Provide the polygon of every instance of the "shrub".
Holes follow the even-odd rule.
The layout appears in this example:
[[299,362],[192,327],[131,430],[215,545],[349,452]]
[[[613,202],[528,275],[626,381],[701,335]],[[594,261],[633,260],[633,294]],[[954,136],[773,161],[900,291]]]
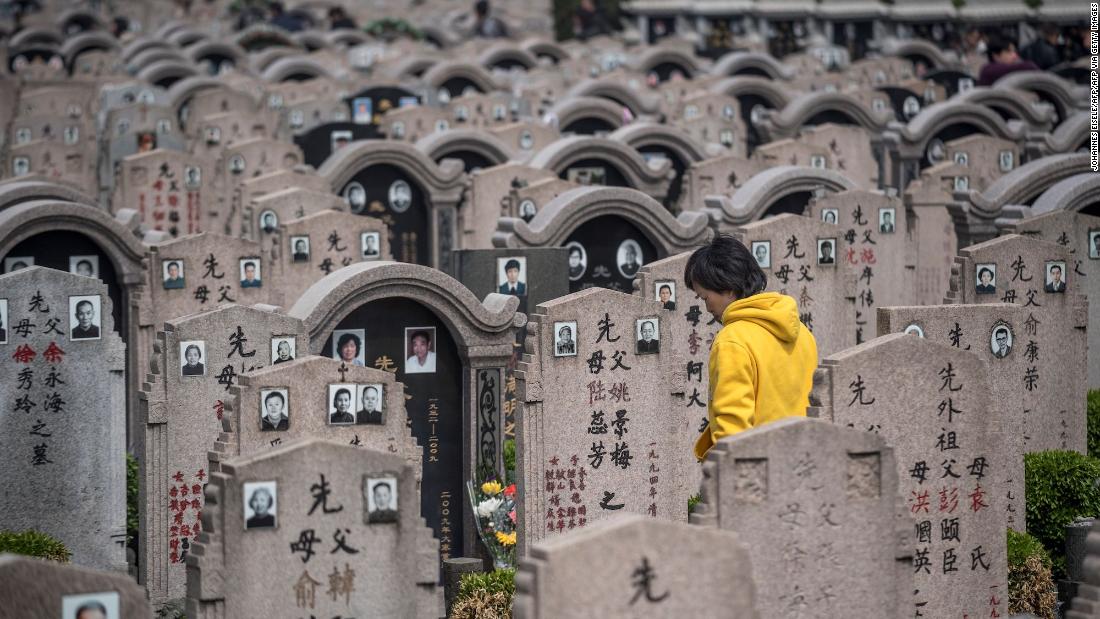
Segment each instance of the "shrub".
[[1008,573],[1009,589],[1009,612],[1013,614],[1030,613],[1042,619],[1054,619],[1057,602],[1057,590],[1051,573],[1052,561],[1046,550],[1038,540],[1027,534],[1014,531],[1010,529],[1007,533]]
[[514,578],[516,569],[502,569],[487,573],[471,574],[463,577],[452,608],[451,618],[456,619],[509,619],[511,615],[511,607],[515,589]]
[[514,439],[506,439],[503,444],[503,457],[505,472],[505,476],[506,486],[515,483],[516,461],[516,448]]
[[1100,390],[1092,390],[1088,392],[1087,401],[1087,452],[1090,457],[1096,458],[1100,458]]
[[69,563],[71,554],[64,544],[47,534],[32,530],[17,532],[2,530],[0,534],[0,553],[11,553],[41,558],[62,563]]
[[139,524],[139,467],[136,459],[132,454],[126,453],[126,508],[127,514],[126,518],[127,538],[128,544],[132,544],[137,540]]
[[701,494],[696,493],[688,498],[688,512],[689,514],[693,513],[696,507],[701,500]]
[[1065,527],[1077,518],[1100,515],[1100,461],[1072,451],[1054,450],[1025,454],[1026,507],[1028,530],[1048,551],[1053,560],[1055,577],[1060,577],[1064,572]]

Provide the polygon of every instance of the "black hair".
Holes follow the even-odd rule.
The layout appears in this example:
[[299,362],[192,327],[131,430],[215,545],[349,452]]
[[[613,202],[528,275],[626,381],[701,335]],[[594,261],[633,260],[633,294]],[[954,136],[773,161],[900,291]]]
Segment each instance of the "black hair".
[[1055,269],[1058,269],[1059,273],[1063,273],[1063,267],[1059,264],[1054,264],[1050,266],[1049,270],[1052,271]]
[[97,611],[106,615],[107,611],[106,607],[98,601],[93,600],[85,603],[78,608],[76,612],[76,617],[79,617],[84,611]]
[[985,273],[989,273],[991,281],[995,278],[994,274],[992,270],[987,267],[982,267],[978,272],[978,279],[981,280],[982,275]]
[[1015,47],[1015,43],[1006,38],[992,34],[987,40],[986,45],[987,57],[990,62],[995,62],[995,57],[1001,53]]
[[489,4],[488,0],[478,0],[475,5],[475,11],[477,15],[483,17],[487,15],[489,11]]
[[264,402],[266,406],[267,401],[274,397],[278,397],[281,401],[281,402],[285,404],[285,398],[281,392],[276,391],[272,391],[264,398]]
[[202,356],[202,352],[198,346],[194,344],[189,344],[185,349],[184,354],[185,359],[187,355],[193,348],[199,355],[200,360]]
[[255,262],[250,261],[243,263],[243,268],[247,269],[247,268],[251,266],[254,270],[256,266]]
[[79,261],[78,261],[76,266],[79,267],[82,265],[87,265],[90,271],[92,267],[92,266],[91,262],[87,260],[81,260]]
[[520,270],[520,264],[518,260],[513,258],[508,260],[505,265],[505,271],[513,269]]
[[684,270],[684,282],[687,287],[694,289],[695,285],[720,293],[731,292],[739,299],[744,298],[760,293],[766,288],[767,278],[746,246],[732,236],[723,233],[717,235],[710,243],[696,250],[689,258]]
[[658,290],[658,293],[666,289],[670,292],[670,296],[672,292],[671,286],[668,284],[661,284]]
[[76,312],[79,312],[81,307],[86,304],[94,311],[94,305],[91,301],[87,300],[83,300],[78,302],[75,308]]
[[357,354],[361,347],[361,340],[357,335],[350,333],[344,333],[339,337],[337,344],[337,350],[342,349],[347,342],[354,342],[357,352]]
[[348,394],[349,402],[353,399],[349,390],[345,388],[340,388],[334,393],[333,398],[333,406],[335,407],[336,400],[341,393]]
[[999,327],[994,330],[994,337],[995,337],[1000,334],[1003,333],[1007,336],[1011,335],[1010,334],[1009,329],[1006,327],[1001,326],[1003,327]]
[[432,340],[430,335],[428,331],[424,330],[417,330],[412,333],[410,338],[410,342],[413,341],[418,337],[422,337],[425,339],[426,343],[430,345]]
[[179,267],[179,263],[175,261],[173,261],[168,263],[167,268],[170,269],[174,266],[178,269]]
[[375,484],[371,490],[372,493],[380,487],[384,487],[392,493],[392,487],[390,483],[384,481],[380,481]]

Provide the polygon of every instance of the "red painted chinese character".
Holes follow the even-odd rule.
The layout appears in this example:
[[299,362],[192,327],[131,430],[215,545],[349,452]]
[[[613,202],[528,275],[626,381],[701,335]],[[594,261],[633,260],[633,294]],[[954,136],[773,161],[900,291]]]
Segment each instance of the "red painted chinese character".
[[958,488],[954,487],[949,490],[949,489],[945,487],[939,491],[939,511],[942,512],[953,513],[958,505]]
[[200,485],[198,484],[194,484],[191,488],[191,493],[195,495],[197,495],[201,494],[202,489]]
[[22,363],[27,364],[32,362],[37,355],[28,345],[24,344],[17,348],[12,357],[17,363]]
[[856,265],[858,264],[858,260],[855,257],[856,252],[854,248],[848,247],[846,254],[846,258],[849,264]]
[[45,360],[55,364],[61,362],[65,353],[61,348],[57,346],[55,342],[51,342],[43,354]]
[[868,264],[875,264],[876,260],[873,249],[869,248],[861,249],[861,262]]
[[176,482],[183,482],[183,475],[181,471],[177,471],[176,473],[172,475],[172,479]]
[[184,537],[191,537],[191,529],[189,525],[185,524],[180,527],[180,535]]
[[918,513],[923,509],[924,513],[929,513],[929,494],[927,490],[919,494],[915,491],[911,491],[912,497],[910,501],[912,504],[910,508],[911,513]]
[[201,481],[205,480],[206,475],[204,469],[199,469],[199,470],[196,475],[197,478]]
[[192,499],[191,504],[192,509],[199,510],[201,507],[201,503],[199,499],[195,498],[196,499]]
[[971,500],[971,505],[972,511],[977,512],[981,510],[979,509],[990,507],[983,501],[984,497],[984,492],[979,483],[973,492],[968,496]]
[[172,486],[169,491],[169,496],[174,497],[178,496],[178,491],[176,487]]
[[224,408],[224,402],[221,400],[217,400],[213,406],[216,416],[217,420],[222,420],[223,416]]

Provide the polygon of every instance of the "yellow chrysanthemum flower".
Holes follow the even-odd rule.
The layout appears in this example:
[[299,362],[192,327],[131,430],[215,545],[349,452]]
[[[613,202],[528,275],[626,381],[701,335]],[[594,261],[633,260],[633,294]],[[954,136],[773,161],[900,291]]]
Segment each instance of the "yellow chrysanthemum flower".
[[515,545],[516,541],[516,531],[508,534],[498,531],[495,535],[498,542],[505,546],[511,546]]
[[498,494],[502,491],[503,487],[498,481],[490,481],[482,484],[481,489],[483,493],[490,495],[494,495]]

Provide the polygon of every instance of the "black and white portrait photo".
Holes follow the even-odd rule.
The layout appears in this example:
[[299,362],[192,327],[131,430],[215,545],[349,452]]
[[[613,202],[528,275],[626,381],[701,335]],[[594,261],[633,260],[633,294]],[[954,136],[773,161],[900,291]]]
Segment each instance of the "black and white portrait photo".
[[437,119],[435,126],[435,132],[441,132],[449,130],[449,122],[445,119]]
[[1100,230],[1089,230],[1088,235],[1088,255],[1090,259],[1100,259]]
[[401,121],[395,121],[390,127],[389,133],[391,138],[396,139],[403,139],[405,135],[405,123]]
[[15,130],[15,139],[14,141],[15,145],[19,145],[27,143],[32,140],[32,132],[30,128],[22,127]]
[[266,210],[260,213],[260,229],[266,234],[270,234],[276,231],[278,224],[278,217],[274,210]]
[[25,257],[9,257],[4,259],[4,273],[10,273],[35,265],[35,259],[31,256],[27,256]]
[[954,192],[964,192],[969,190],[969,176],[958,176],[954,178]]
[[185,286],[184,260],[180,259],[165,259],[161,261],[162,273],[162,283],[164,289],[183,289]]
[[821,155],[810,155],[810,167],[817,169],[826,169],[826,160],[825,156]]
[[968,153],[964,151],[961,151],[954,153],[954,163],[958,165],[966,167],[969,163]]
[[606,171],[603,167],[595,166],[590,167],[573,167],[568,169],[566,173],[567,180],[582,185],[604,185],[606,181]]
[[4,344],[8,343],[8,301],[5,299],[0,299],[0,344]]
[[896,216],[896,209],[893,207],[885,207],[879,209],[878,213],[879,219],[879,232],[885,234],[892,234],[895,232]]
[[1010,172],[1014,167],[1015,156],[1013,151],[1007,150],[1001,152],[1000,150],[998,160],[1001,172]]
[[381,425],[383,422],[382,416],[383,406],[383,384],[367,384],[358,386],[359,392],[356,400],[358,403],[358,410],[356,414],[356,424],[361,425]]
[[294,360],[296,355],[296,338],[291,335],[286,336],[278,336],[272,337],[270,342],[271,354],[271,364],[276,364],[285,363]]
[[356,396],[357,390],[355,384],[330,384],[328,388],[328,421],[330,425],[350,425],[355,423],[354,407],[356,403]]
[[406,374],[419,373],[435,373],[436,369],[435,337],[436,333],[436,327],[410,327],[405,329],[406,355],[404,370]]
[[577,356],[576,338],[577,323],[574,321],[554,322],[554,357]]
[[246,482],[242,484],[242,493],[244,513],[245,530],[265,528],[277,528],[277,486],[275,481],[265,481],[263,482]]
[[637,241],[630,239],[626,239],[620,243],[616,253],[616,264],[621,275],[626,278],[633,278],[641,267],[643,265],[641,248]]
[[331,152],[334,153],[351,142],[353,137],[351,130],[339,130],[337,131],[332,131],[330,135],[330,144]]
[[230,158],[228,166],[231,173],[238,176],[244,172],[246,163],[244,157],[239,154],[235,154]]
[[86,296],[69,296],[70,340],[74,341],[83,340],[95,340],[101,338],[101,297],[97,295],[90,295]]
[[1049,261],[1045,263],[1045,283],[1044,290],[1048,293],[1064,293],[1066,290],[1066,266],[1065,262],[1059,261]]
[[412,199],[412,194],[410,185],[404,180],[399,179],[393,182],[388,189],[388,202],[391,209],[398,213],[402,213],[408,210],[411,205]]
[[98,256],[90,255],[69,256],[69,272],[86,277],[99,278],[99,260]]
[[364,482],[363,488],[365,503],[367,509],[366,520],[368,524],[383,523],[396,523],[398,518],[398,496],[397,481],[395,477],[385,477],[371,478],[367,477]]
[[537,209],[534,201],[530,199],[524,199],[520,204],[518,209],[520,218],[529,223],[534,218],[537,213]]
[[239,260],[240,280],[240,288],[258,288],[262,286],[261,261],[257,256],[253,258],[243,258]]
[[658,353],[660,349],[659,336],[659,322],[657,318],[645,318],[636,321],[636,333],[637,337],[636,348],[636,354],[649,354]]
[[365,232],[360,234],[361,240],[361,252],[363,259],[371,260],[379,258],[380,254],[380,232]]
[[304,114],[302,110],[298,109],[294,109],[289,111],[289,126],[292,128],[300,128],[304,126]]
[[570,281],[574,281],[578,280],[583,276],[587,269],[587,254],[585,248],[578,242],[574,241],[569,243],[565,246],[568,251],[568,274]]
[[71,125],[65,127],[63,131],[63,140],[66,145],[75,145],[79,140],[79,126]]
[[284,388],[260,389],[260,407],[259,411],[261,431],[283,431],[289,428],[289,410],[290,406],[288,394],[288,389]]
[[1013,346],[1013,334],[1011,329],[1006,323],[1000,322],[995,324],[991,332],[991,341],[990,339],[991,350],[995,358],[1002,359],[1010,354]]
[[334,330],[332,337],[333,346],[331,356],[335,359],[341,360],[348,365],[365,367],[363,343],[365,339],[365,329],[351,329],[349,330]]
[[770,241],[751,241],[751,251],[758,264],[762,269],[766,268],[770,268]]
[[835,264],[836,239],[832,238],[827,239],[818,239],[817,243],[818,247],[817,251],[818,257],[817,261],[819,265]]
[[197,166],[185,166],[184,181],[185,187],[191,190],[198,189],[201,185],[201,168]]
[[497,258],[497,293],[518,296],[524,296],[528,293],[526,287],[527,273],[526,268],[527,264],[524,256]]
[[182,377],[201,377],[206,375],[206,367],[205,342],[200,340],[192,340],[190,341],[181,341],[179,344],[180,373]]
[[914,323],[909,325],[904,329],[904,333],[909,334],[913,334],[923,339],[925,336],[923,329],[920,325]]
[[467,106],[457,106],[455,110],[455,120],[460,123],[465,122],[469,119],[469,112]]
[[525,130],[520,134],[519,141],[519,146],[522,150],[527,151],[532,149],[534,145],[534,139],[532,134],[529,130]]
[[916,97],[913,96],[909,96],[904,99],[902,107],[903,114],[906,120],[911,119],[919,113],[921,108],[920,103]]
[[729,147],[734,143],[734,134],[733,130],[729,129],[721,129],[719,133],[719,142],[722,146]]
[[352,182],[345,188],[344,197],[353,213],[360,213],[366,205],[366,192],[363,186],[357,182]]
[[943,142],[939,138],[935,138],[928,144],[926,152],[926,159],[929,165],[935,165],[943,161],[946,156],[946,150]]
[[62,597],[62,619],[120,619],[120,597],[118,592],[112,591],[83,594],[66,595]]
[[656,297],[662,305],[663,309],[668,310],[676,310],[676,282],[667,280],[665,281],[659,281],[654,284]]
[[221,143],[221,132],[220,127],[214,126],[206,126],[204,133],[204,138],[207,145],[216,145]]
[[310,258],[310,241],[308,236],[290,236],[290,245],[293,262],[308,262]]
[[996,294],[996,275],[997,265],[994,263],[980,264],[975,265],[976,289],[977,294]]
[[26,156],[17,156],[12,159],[12,175],[17,177],[26,175],[30,173],[30,159]]
[[824,208],[821,212],[821,219],[824,223],[837,224],[838,222],[838,209],[834,208]]

